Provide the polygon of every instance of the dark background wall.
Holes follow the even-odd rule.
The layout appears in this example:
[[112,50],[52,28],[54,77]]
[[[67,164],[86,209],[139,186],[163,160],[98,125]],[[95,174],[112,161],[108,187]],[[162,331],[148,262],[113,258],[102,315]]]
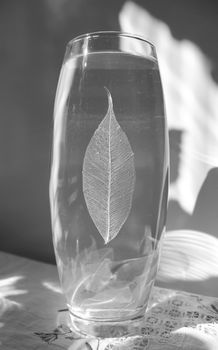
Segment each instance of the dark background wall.
[[[50,223],[50,217],[48,191],[52,129],[52,122],[53,106],[57,81],[66,45],[69,40],[78,35],[87,32],[101,30],[119,30],[118,14],[124,2],[123,0],[104,1],[100,0],[0,0],[0,7],[0,250],[6,251],[45,261],[54,262]],[[154,0],[135,1],[147,9],[150,13],[168,24],[174,36],[178,39],[186,38],[196,43],[211,60],[213,64],[213,79],[218,82],[218,7],[216,1],[192,0],[183,1],[173,0],[158,1]],[[176,227],[181,215],[186,215],[173,208],[169,214],[169,227]],[[209,222],[218,228],[216,210],[211,217],[203,217],[197,213],[204,226]],[[215,186],[218,188],[216,171]],[[217,192],[212,191],[215,198]]]

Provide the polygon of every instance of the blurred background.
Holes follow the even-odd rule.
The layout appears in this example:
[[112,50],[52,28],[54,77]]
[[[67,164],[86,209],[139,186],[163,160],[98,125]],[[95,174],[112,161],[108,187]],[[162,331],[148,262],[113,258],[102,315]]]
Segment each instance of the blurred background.
[[156,45],[165,95],[170,137],[171,176],[170,199],[167,226],[169,233],[166,238],[158,281],[159,285],[185,289],[190,291],[214,295],[218,294],[218,115],[218,3],[213,0],[186,0],[182,2],[177,0],[136,0],[127,2],[123,0],[18,0],[0,0],[0,246],[0,250],[51,263],[55,263],[52,242],[48,189],[49,180],[53,119],[53,107],[57,82],[67,42],[77,35],[100,30],[122,30],[142,35]]

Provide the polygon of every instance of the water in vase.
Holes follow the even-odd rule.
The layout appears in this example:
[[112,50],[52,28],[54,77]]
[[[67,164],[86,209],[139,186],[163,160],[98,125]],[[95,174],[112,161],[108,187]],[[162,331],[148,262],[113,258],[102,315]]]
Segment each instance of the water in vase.
[[116,51],[97,52],[66,59],[63,65],[57,91],[54,118],[54,142],[50,189],[54,244],[61,283],[67,299],[67,303],[73,319],[75,318],[99,322],[117,322],[143,317],[147,305],[149,296],[157,270],[161,236],[165,227],[168,185],[168,168],[166,134],[162,91],[158,67],[156,60]]

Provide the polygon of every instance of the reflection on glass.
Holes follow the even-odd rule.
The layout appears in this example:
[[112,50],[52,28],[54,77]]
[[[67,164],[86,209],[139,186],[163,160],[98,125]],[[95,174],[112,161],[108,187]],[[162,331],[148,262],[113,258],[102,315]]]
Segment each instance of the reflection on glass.
[[[150,293],[156,274],[159,257],[160,239],[165,227],[168,187],[168,142],[161,84],[156,55],[154,47],[144,40],[120,33],[106,32],[89,34],[76,38],[68,44],[58,84],[54,112],[53,156],[50,183],[50,197],[54,246],[61,285],[66,298],[71,317],[72,329],[77,329],[80,333],[101,337],[110,336],[115,337],[131,334],[131,321],[143,319]],[[125,42],[131,43],[141,41],[140,52],[125,49]],[[113,328],[117,331],[109,333]]]

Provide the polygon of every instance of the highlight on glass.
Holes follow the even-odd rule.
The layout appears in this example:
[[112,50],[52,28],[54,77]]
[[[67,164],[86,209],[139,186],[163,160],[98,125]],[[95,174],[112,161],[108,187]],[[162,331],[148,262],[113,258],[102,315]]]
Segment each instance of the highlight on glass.
[[161,238],[165,229],[168,191],[168,135],[164,107],[162,88],[157,58],[154,46],[140,37],[118,32],[98,32],[83,35],[72,40],[67,46],[58,84],[54,109],[53,151],[50,181],[50,200],[54,247],[60,280],[70,314],[71,328],[81,334],[102,337],[132,336],[137,325],[144,317],[158,266]]

